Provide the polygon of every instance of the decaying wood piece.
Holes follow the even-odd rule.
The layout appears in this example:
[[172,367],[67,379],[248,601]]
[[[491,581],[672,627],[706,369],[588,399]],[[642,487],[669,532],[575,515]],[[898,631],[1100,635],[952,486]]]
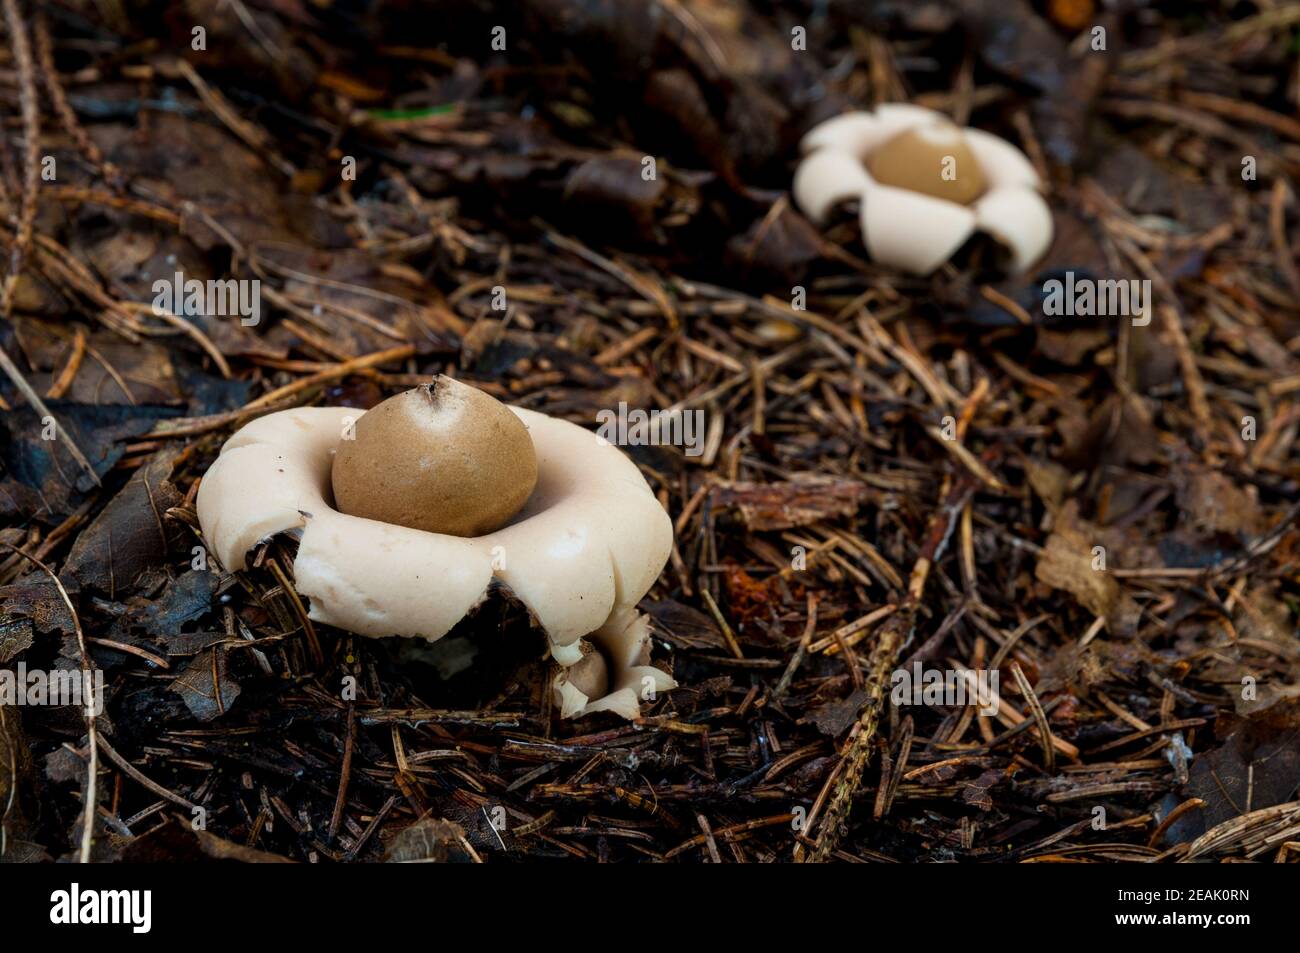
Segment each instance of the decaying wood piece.
[[741,482],[719,484],[712,492],[711,503],[716,508],[734,508],[739,511],[748,529],[755,531],[778,530],[810,525],[824,520],[855,515],[869,489],[859,481],[832,477],[809,475],[787,482],[762,484]]

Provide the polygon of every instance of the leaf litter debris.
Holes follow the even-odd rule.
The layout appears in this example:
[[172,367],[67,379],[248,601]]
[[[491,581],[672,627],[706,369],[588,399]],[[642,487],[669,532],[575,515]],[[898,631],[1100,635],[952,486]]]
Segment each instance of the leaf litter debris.
[[[1293,82],[1297,8],[1208,4],[1200,21],[1077,4],[784,5],[526,0],[499,11],[468,3],[304,7],[200,0],[157,17],[153,4],[6,3],[3,323],[0,327],[0,667],[97,669],[107,681],[103,713],[0,702],[0,857],[6,860],[446,860],[1295,861],[1300,837],[1295,700],[1300,689],[1300,276],[1294,257],[1300,141]],[[709,425],[698,457],[667,446],[628,447],[676,524],[675,552],[649,600],[657,658],[680,682],[633,725],[597,717],[561,723],[544,695],[544,648],[519,605],[493,601],[439,644],[366,640],[310,622],[293,587],[293,541],[265,542],[242,574],[227,574],[204,553],[193,504],[199,478],[231,431],[267,411],[321,402],[366,408],[439,372],[588,427],[613,406],[702,411]],[[1018,279],[997,275],[976,246],[928,279],[903,278],[864,260],[855,224],[815,231],[786,196],[800,133],[844,108],[910,100],[1009,137],[1047,174],[1058,239],[1038,269]],[[1150,322],[1048,313],[1043,280],[1067,274],[1152,282]],[[175,276],[260,283],[260,318],[155,308],[156,284]],[[949,673],[998,675],[997,706],[896,704],[891,686],[914,663]]]

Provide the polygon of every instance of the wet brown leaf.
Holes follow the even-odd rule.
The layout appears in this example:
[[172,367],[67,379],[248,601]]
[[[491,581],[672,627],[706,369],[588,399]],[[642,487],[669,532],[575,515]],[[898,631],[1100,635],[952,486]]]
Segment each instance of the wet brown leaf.
[[195,718],[204,722],[211,721],[228,712],[241,691],[240,685],[229,675],[227,653],[217,646],[200,652],[171,684],[170,688],[181,697]]
[[1207,828],[1239,815],[1291,800],[1300,784],[1300,698],[1290,698],[1244,718],[1228,713],[1220,715],[1215,732],[1224,743],[1194,760],[1187,789],[1189,795],[1199,797],[1206,802],[1201,810]]
[[666,189],[666,179],[658,175],[651,178],[644,177],[641,157],[634,156],[611,155],[592,158],[573,169],[566,180],[564,191],[565,202],[592,216],[611,215],[615,217],[614,227],[631,225],[641,236],[649,238],[655,225],[655,209]]
[[1102,569],[1094,567],[1097,535],[1077,516],[1077,505],[1071,500],[1061,510],[1055,527],[1038,558],[1035,573],[1038,580],[1054,588],[1067,591],[1091,614],[1106,617],[1109,626],[1130,632],[1135,620],[1131,597],[1126,595],[1113,575]]
[[164,448],[146,461],[92,523],[76,539],[64,569],[84,586],[119,595],[128,592],[141,573],[162,563],[175,530],[168,525],[165,512],[182,501],[182,496],[170,481],[174,451]]
[[390,863],[466,862],[470,859],[463,846],[466,836],[464,830],[453,822],[438,818],[426,817],[402,830],[388,842],[383,861]]

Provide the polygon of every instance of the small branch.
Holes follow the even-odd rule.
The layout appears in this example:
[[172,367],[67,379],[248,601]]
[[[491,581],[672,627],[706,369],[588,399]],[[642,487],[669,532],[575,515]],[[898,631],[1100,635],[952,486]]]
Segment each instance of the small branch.
[[84,700],[89,752],[88,774],[84,794],[84,817],[79,859],[81,863],[90,863],[97,796],[98,751],[95,706],[95,694],[93,686],[93,668],[87,651],[86,640],[76,608],[60,579],[46,563],[18,548],[5,543],[8,549],[30,561],[49,576],[56,587],[71,616],[80,654],[81,668],[88,692]]
[[[886,686],[890,683],[890,673],[897,667],[902,649],[911,638],[925,585],[931,569],[941,556],[955,528],[958,517],[978,485],[977,477],[963,470],[952,482],[940,505],[931,515],[909,581],[907,594],[893,615],[880,627],[867,662],[866,698],[836,768],[808,818],[808,830],[812,830],[818,806],[826,800],[825,813],[809,853],[802,843],[795,848],[795,861],[824,862],[834,853],[847,827],[849,815],[860,788],[884,707]],[[981,462],[987,464],[998,455],[995,447],[982,455]]]

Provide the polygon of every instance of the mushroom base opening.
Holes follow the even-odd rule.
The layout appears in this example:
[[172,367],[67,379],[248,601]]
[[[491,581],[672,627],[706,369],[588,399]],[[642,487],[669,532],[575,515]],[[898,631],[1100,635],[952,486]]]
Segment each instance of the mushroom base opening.
[[973,285],[1000,282],[1013,272],[1011,251],[988,233],[975,232],[950,256],[949,262],[958,272],[968,276]]
[[414,692],[426,702],[439,708],[478,709],[499,701],[502,697],[527,693],[530,710],[536,710],[541,691],[548,688],[549,663],[546,637],[537,629],[526,607],[504,586],[494,585],[483,600],[442,639],[431,642],[420,638],[392,637],[365,641],[374,651],[400,669]]

